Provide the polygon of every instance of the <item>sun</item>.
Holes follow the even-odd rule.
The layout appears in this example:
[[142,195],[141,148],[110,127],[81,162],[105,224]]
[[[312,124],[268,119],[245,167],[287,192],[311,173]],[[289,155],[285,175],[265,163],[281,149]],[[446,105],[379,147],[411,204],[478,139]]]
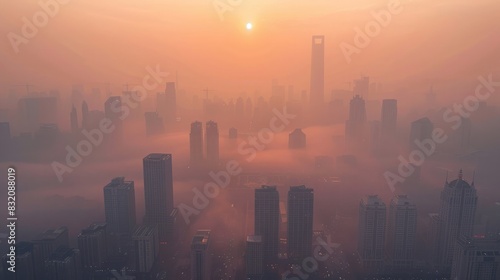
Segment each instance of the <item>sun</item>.
[[253,27],[252,23],[250,22],[249,21],[246,25],[246,29],[249,30],[251,30]]

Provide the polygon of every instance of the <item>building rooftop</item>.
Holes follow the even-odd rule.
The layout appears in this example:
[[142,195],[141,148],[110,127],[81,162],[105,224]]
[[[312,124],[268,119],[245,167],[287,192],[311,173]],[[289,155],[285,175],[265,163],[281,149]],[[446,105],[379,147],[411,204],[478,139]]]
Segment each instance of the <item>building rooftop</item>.
[[48,230],[38,236],[35,240],[36,241],[49,240],[53,240],[57,238],[62,234],[67,233],[68,229],[65,227],[61,227],[55,230]]
[[262,242],[262,237],[259,235],[250,235],[248,236],[247,237],[247,242],[258,243]]
[[170,154],[152,153],[150,154],[143,159],[145,160],[165,160],[171,158],[171,154]]
[[134,181],[125,181],[125,177],[117,177],[113,179],[112,179],[110,183],[103,188],[121,188],[128,189],[133,187]]

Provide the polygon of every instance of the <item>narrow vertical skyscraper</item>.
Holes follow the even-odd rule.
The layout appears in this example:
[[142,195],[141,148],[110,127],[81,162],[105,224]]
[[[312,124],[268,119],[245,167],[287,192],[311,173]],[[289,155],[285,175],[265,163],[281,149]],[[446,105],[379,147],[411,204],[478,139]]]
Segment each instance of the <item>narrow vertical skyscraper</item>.
[[76,106],[72,106],[72,109],[70,114],[71,132],[74,134],[78,133],[79,128],[78,123],[77,111],[75,107]]
[[262,239],[260,235],[247,236],[246,247],[245,257],[246,269],[246,280],[262,280],[263,272],[263,256]]
[[159,252],[158,230],[156,226],[148,227],[150,226],[139,226],[132,235],[132,239],[134,244],[133,260],[133,265],[135,270],[141,273],[146,273],[150,272],[154,264]]
[[413,268],[413,264],[415,251],[416,241],[417,211],[416,206],[410,201],[406,195],[396,195],[391,201],[389,210],[388,219],[387,238],[388,256],[391,262],[391,266],[394,271],[399,273],[408,271]]
[[83,100],[82,105],[82,125],[81,123],[82,128],[88,128],[88,120],[89,112],[88,105],[85,100],[84,102]]
[[362,266],[365,272],[372,273],[380,272],[383,268],[384,260],[384,253],[386,229],[386,204],[376,195],[371,195],[362,199],[359,206],[359,222],[358,249],[358,253],[361,260]]
[[193,165],[199,165],[203,160],[203,126],[201,122],[197,121],[196,121],[191,124],[190,137],[190,164]]
[[451,269],[453,255],[458,239],[463,236],[468,237],[472,237],[475,216],[477,204],[477,196],[473,181],[471,185],[463,179],[463,173],[461,169],[458,178],[450,182],[446,180],[444,188],[441,193],[441,202],[439,215],[438,246],[438,260],[441,267],[447,269]]
[[143,160],[145,207],[145,223],[152,226],[156,225],[158,226],[159,238],[160,242],[166,242],[168,235],[167,229],[168,219],[173,208],[173,184],[172,161],[172,154],[164,154],[154,153],[146,156]]
[[119,177],[112,179],[112,181],[103,188],[104,196],[105,220],[106,218],[107,228],[108,232],[121,236],[129,236],[136,225],[135,194],[134,185],[134,181],[126,181],[124,177]]
[[323,104],[324,100],[324,36],[312,36],[312,46],[311,69],[310,92],[310,101],[311,105],[318,105]]
[[208,164],[213,165],[217,165],[219,161],[219,134],[217,122],[209,121],[206,124],[206,134],[205,138],[206,144],[206,148],[207,160]]
[[291,186],[288,195],[288,211],[287,215],[288,221],[288,226],[287,230],[288,238],[287,242],[288,250],[288,256],[291,261],[301,261],[307,257],[311,256],[312,252],[313,217],[313,209],[314,193],[313,189],[302,185],[303,186]]
[[381,135],[386,139],[395,135],[396,130],[397,122],[397,99],[384,99],[382,104],[381,121]]
[[211,260],[210,237],[211,230],[198,230],[194,236],[192,240],[191,249],[191,280],[211,280]]
[[279,194],[275,186],[263,186],[260,188],[255,190],[255,222],[254,220],[255,235],[261,236],[263,245],[263,255],[265,263],[268,264],[274,263],[278,258],[279,240],[280,211],[279,206]]
[[87,228],[82,230],[77,239],[78,241],[78,248],[80,251],[82,261],[83,269],[86,275],[91,276],[95,270],[102,268],[107,258],[108,237],[106,229],[106,224],[92,224]]
[[116,129],[111,133],[110,137],[104,139],[111,139],[112,144],[120,143],[123,135],[123,122],[122,118],[123,114],[122,109],[122,101],[121,96],[111,96],[106,100],[104,108],[105,110],[104,112],[106,117],[112,122]]
[[349,118],[346,122],[345,131],[347,141],[353,141],[362,142],[366,141],[366,124],[367,120],[366,113],[365,100],[360,95],[356,95],[350,102],[349,113]]
[[429,118],[425,117],[420,119],[419,119],[411,123],[410,138],[410,148],[415,149],[419,149],[419,147],[416,143],[420,143],[428,139],[433,139],[432,134],[434,127],[432,123]]

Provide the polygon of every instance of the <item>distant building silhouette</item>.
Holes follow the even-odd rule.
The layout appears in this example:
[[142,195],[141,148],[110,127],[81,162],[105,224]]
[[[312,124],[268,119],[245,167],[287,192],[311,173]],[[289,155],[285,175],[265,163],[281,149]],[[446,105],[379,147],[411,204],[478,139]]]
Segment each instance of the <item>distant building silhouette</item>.
[[119,236],[125,237],[130,236],[131,232],[136,226],[136,219],[135,196],[134,181],[126,181],[124,177],[116,177],[103,188],[104,196],[104,202],[105,218],[107,225],[107,232]]
[[347,141],[351,141],[362,142],[366,141],[366,123],[367,121],[365,103],[364,98],[357,94],[350,102],[349,113],[349,118],[346,122],[345,131]]
[[410,148],[412,149],[416,149],[419,147],[415,144],[416,140],[421,142],[427,139],[432,139],[432,134],[434,127],[431,121],[426,117],[417,120],[411,123],[410,138]]
[[288,145],[289,149],[305,149],[306,147],[306,136],[304,132],[300,129],[298,128],[289,134],[289,140]]
[[20,124],[20,130],[23,131],[32,132],[37,128],[40,123],[57,123],[58,119],[58,106],[57,97],[36,96],[38,97],[27,97],[21,98],[18,102],[18,109]]
[[136,229],[132,235],[133,245],[134,243],[133,256],[133,266],[136,271],[140,273],[149,273],[153,267],[159,252],[159,248],[158,229],[156,225],[154,226],[140,226]]
[[145,224],[151,226],[158,225],[158,234],[160,242],[167,242],[169,234],[168,231],[169,218],[173,208],[173,184],[172,161],[172,154],[162,154],[155,153],[147,155],[143,160],[144,188],[145,202]]
[[105,138],[111,140],[112,144],[116,144],[120,142],[123,136],[123,122],[122,118],[125,116],[122,110],[122,101],[121,96],[111,96],[106,100],[105,105],[105,109],[104,111],[105,117],[112,121],[112,123],[115,127],[114,131],[109,135],[109,138]]
[[236,128],[230,128],[229,131],[229,139],[237,139],[238,136],[238,132]]
[[161,116],[156,112],[146,112],[145,114],[146,128],[146,133],[148,136],[162,134],[165,130],[163,120]]
[[49,257],[58,247],[63,246],[69,246],[69,240],[68,229],[65,227],[61,227],[55,230],[48,230],[36,237],[32,242],[34,244],[35,256],[35,265],[36,275],[44,275],[44,266],[45,262]]
[[77,238],[78,244],[78,248],[80,251],[82,263],[82,267],[87,276],[91,276],[95,270],[101,269],[107,260],[108,252],[107,248],[108,246],[109,239],[106,228],[108,226],[104,223],[102,224],[93,224],[86,228],[81,231]]
[[384,267],[386,224],[386,204],[376,195],[371,195],[362,199],[359,205],[359,225],[358,230],[359,234],[358,239],[358,252],[361,262],[364,271],[368,273],[377,273],[382,271]]
[[453,255],[458,239],[463,236],[468,237],[472,237],[473,231],[474,221],[477,205],[477,196],[473,181],[471,185],[463,179],[463,173],[461,169],[458,178],[450,182],[446,180],[444,188],[441,193],[441,202],[439,215],[440,221],[438,236],[438,260],[441,267],[447,270],[451,268]]
[[365,99],[369,98],[368,97],[370,86],[370,81],[369,77],[365,76],[363,76],[359,78],[361,79],[355,79],[354,81],[354,85],[353,92],[356,97],[358,95]]
[[255,189],[255,222],[254,220],[255,235],[261,236],[262,240],[264,262],[268,264],[274,263],[278,259],[279,241],[280,211],[279,206],[279,194],[275,186],[262,186],[261,188]]
[[244,279],[251,280],[262,280],[263,274],[263,247],[262,240],[261,236],[256,235],[252,235],[247,237],[246,244],[245,261],[246,267],[246,278]]
[[194,236],[192,240],[191,247],[191,280],[207,280],[211,279],[211,266],[212,262],[211,257],[212,253],[210,241],[210,230],[198,230]]
[[77,134],[79,132],[78,119],[77,115],[77,111],[75,107],[76,106],[72,106],[72,109],[70,115],[71,131],[73,134]]
[[88,105],[85,100],[84,102],[83,100],[82,105],[82,122],[81,124],[82,128],[86,128],[87,129],[89,128],[88,124],[89,114],[89,110]]
[[29,242],[18,242],[15,247],[15,254],[16,252],[15,261],[15,272],[8,271],[8,268],[11,267],[8,262],[10,258],[7,255],[3,256],[2,261],[3,271],[2,275],[4,280],[34,280],[39,279],[40,275],[35,275],[35,251],[33,243]]
[[488,238],[474,238],[462,236],[458,239],[454,255],[452,268],[451,279],[471,279],[492,280],[496,280],[500,279],[500,240],[498,236],[494,239]]
[[392,270],[399,273],[411,272],[414,266],[414,260],[416,245],[417,210],[416,206],[410,201],[406,195],[396,195],[391,201],[388,216],[387,237],[388,257],[389,257]]
[[310,90],[310,101],[311,105],[315,106],[320,105],[324,103],[324,36],[312,36],[312,46],[311,67]]
[[82,280],[82,272],[80,251],[78,249],[70,248],[64,246],[60,246],[55,250],[45,262],[45,279],[50,280]]
[[381,134],[383,138],[387,139],[395,136],[397,125],[397,99],[384,99],[382,103],[381,124]]
[[307,257],[311,256],[312,252],[313,217],[313,211],[314,193],[313,189],[302,186],[294,186],[289,189],[288,193],[287,222],[288,220],[287,231],[288,237],[287,242],[289,259],[293,262],[299,261],[300,262]]
[[203,161],[204,157],[203,152],[203,124],[200,122],[196,121],[191,124],[190,137],[190,164],[193,165],[200,165]]
[[164,120],[166,124],[170,124],[175,122],[177,117],[177,105],[176,86],[174,82],[166,82],[165,92],[162,95],[161,93],[157,95],[157,107],[158,105],[157,111],[162,115]]
[[217,122],[209,121],[206,124],[206,134],[205,138],[206,144],[206,148],[207,162],[212,165],[217,165],[219,162],[219,134]]

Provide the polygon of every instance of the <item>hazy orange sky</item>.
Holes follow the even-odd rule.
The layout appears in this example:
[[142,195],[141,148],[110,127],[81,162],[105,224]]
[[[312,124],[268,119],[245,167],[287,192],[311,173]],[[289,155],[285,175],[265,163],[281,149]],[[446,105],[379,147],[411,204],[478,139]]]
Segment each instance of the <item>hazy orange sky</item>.
[[[36,12],[42,10],[37,1],[11,1],[1,0],[0,5],[0,33],[3,37],[0,46],[0,87],[5,93],[11,84],[34,83],[39,91],[80,83],[98,87],[100,83],[109,82],[119,85],[138,82],[145,74],[145,66],[159,64],[161,69],[174,73],[178,71],[180,87],[190,92],[198,92],[206,86],[224,94],[240,94],[243,90],[251,93],[255,90],[268,91],[273,78],[284,84],[294,84],[297,90],[309,89],[311,35],[325,35],[325,58],[326,94],[333,88],[348,88],[347,82],[363,73],[372,76],[374,80],[389,84],[404,81],[447,82],[452,81],[456,83],[462,78],[471,80],[481,74],[495,73],[500,70],[500,37],[497,32],[500,28],[500,2],[496,0],[424,0],[402,1],[403,11],[392,19],[360,54],[353,54],[351,64],[347,63],[339,47],[342,41],[353,45],[354,27],[364,28],[372,18],[371,12],[385,9],[391,0],[354,0],[346,1],[324,0],[245,0],[224,14],[224,20],[220,19],[211,0],[200,1],[158,0],[135,1],[129,0],[70,0],[68,4],[61,5],[60,10],[28,43],[19,45],[19,54],[14,53],[7,36],[10,31],[20,35],[24,17],[31,19]],[[249,31],[245,29],[246,22],[252,22],[255,27]]]

